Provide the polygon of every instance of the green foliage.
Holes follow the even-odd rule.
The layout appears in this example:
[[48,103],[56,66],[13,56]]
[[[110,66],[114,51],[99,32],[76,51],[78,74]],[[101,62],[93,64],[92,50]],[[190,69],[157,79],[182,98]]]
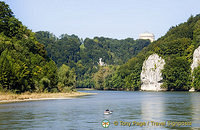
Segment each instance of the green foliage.
[[112,66],[108,67],[107,66],[103,67],[104,66],[100,67],[99,71],[94,74],[94,77],[95,89],[100,89],[101,90],[106,89],[110,89],[112,88],[108,88],[106,84],[106,81],[105,81],[108,75],[112,74],[113,70]]
[[36,33],[36,37],[39,42],[44,44],[46,49],[48,53],[48,56],[54,60],[57,65],[58,66],[62,66],[60,65],[65,64],[69,65],[72,69],[72,67],[75,67],[75,63],[80,59],[80,54],[79,56],[80,51],[80,47],[81,43],[80,39],[76,36],[74,35],[70,35],[72,36],[65,34],[61,35],[60,39],[59,39],[54,35],[52,33],[41,31],[37,32]]
[[[163,72],[163,86],[169,90],[188,90],[191,88],[191,84],[199,91],[199,67],[195,69],[193,74],[194,78],[193,83],[192,80],[190,67],[194,50],[200,45],[200,15],[190,17],[187,22],[180,24],[175,27],[171,27],[165,36],[150,44],[150,40],[135,40],[130,38],[119,40],[110,38],[98,37],[94,37],[93,39],[87,38],[84,41],[77,36],[64,34],[58,38],[52,33],[41,31],[35,33],[23,26],[21,22],[14,17],[13,13],[5,2],[0,2],[0,86],[0,90],[4,91],[9,90],[16,92],[34,91],[39,92],[55,92],[59,91],[68,92],[74,89],[76,86],[81,87],[86,87],[100,89],[131,90],[139,90],[141,85],[140,76],[144,60],[148,58],[149,55],[156,53],[160,56],[165,59],[166,63]],[[102,58],[105,63],[110,66],[98,66],[99,58]],[[58,71],[56,67],[60,67]],[[158,66],[154,66],[155,69]]]
[[120,40],[108,38],[100,37],[96,37],[92,39],[86,38],[84,41],[78,38],[77,36],[64,34],[59,37],[61,38],[56,38],[56,36],[51,33],[47,32],[40,31],[35,33],[38,41],[44,44],[49,56],[50,57],[56,62],[57,66],[64,64],[68,65],[71,68],[75,68],[75,70],[77,77],[77,86],[80,87],[87,87],[91,88],[95,87],[95,81],[92,80],[94,80],[93,75],[95,73],[99,70],[98,64],[99,58],[102,58],[105,63],[111,65],[119,65],[124,63],[129,59],[137,54],[141,49],[150,44],[150,40],[134,40],[131,38]]
[[176,40],[172,40],[167,42],[165,42],[162,44],[158,46],[159,50],[160,51],[155,51],[155,52],[164,56],[165,57],[167,57],[171,55],[181,56],[188,55],[185,53],[185,49],[189,47],[191,44],[192,43],[190,39],[186,38],[177,38]]
[[[194,35],[194,43],[196,43],[198,45],[200,42],[200,20],[198,20],[195,25],[194,28],[193,37]],[[195,45],[195,47],[196,47],[196,46]]]
[[162,72],[164,84],[163,83],[163,87],[167,88],[169,90],[189,90],[191,85],[191,73],[190,64],[187,60],[186,58],[182,57],[172,57],[167,60],[165,65],[164,68],[165,68]]
[[124,85],[124,80],[119,76],[121,76],[118,72],[114,72],[114,73],[107,76],[105,84],[108,89],[121,90],[122,90],[122,89]]
[[1,66],[0,73],[0,83],[1,89],[15,92],[19,93],[27,91],[31,92],[35,91],[39,92],[48,91],[48,92],[57,87],[57,69],[56,64],[52,60],[47,57],[46,51],[43,45],[37,42],[34,33],[29,30],[18,21],[14,16],[8,5],[7,6],[4,2],[0,2],[0,68]]
[[119,67],[116,71],[114,75],[109,79],[111,83],[107,85],[109,85],[109,87],[112,87],[113,85],[114,89],[120,90],[118,89],[125,90],[138,90],[140,87],[140,74],[142,69],[142,65],[144,60],[144,56],[142,55],[138,55],[138,57],[135,57],[131,59],[125,64]]
[[96,37],[93,39],[86,38],[84,41],[84,48],[85,46],[84,52],[81,52],[81,56],[84,56],[81,58],[83,63],[88,63],[88,65],[97,65],[97,62],[101,57],[107,64],[112,65],[119,65],[124,63],[134,56],[142,49],[146,46],[150,44],[150,41],[146,40],[135,40],[131,38],[124,39],[120,40],[108,38],[100,37]]
[[200,66],[199,66],[195,68],[193,74],[194,79],[193,82],[192,86],[196,89],[194,90],[200,91]]
[[47,88],[49,88],[50,84],[50,80],[48,78],[44,77],[39,81],[39,87],[38,92],[48,92]]
[[32,35],[31,31],[29,30],[24,26],[23,26],[21,22],[14,17],[13,13],[7,4],[5,4],[5,2],[0,1],[0,32],[6,36],[12,38],[10,37],[15,37],[19,39],[28,37]]
[[[142,66],[145,59],[147,59],[150,54],[156,53],[160,56],[165,59],[166,63],[164,67],[163,74],[163,86],[169,90],[173,89],[174,90],[189,90],[191,87],[192,79],[190,66],[192,62],[192,58],[194,50],[200,45],[200,39],[199,41],[200,35],[200,14],[195,17],[191,16],[188,21],[170,29],[167,34],[151,44],[146,47],[135,57],[129,60],[118,69],[116,70],[115,74],[111,75],[108,79],[108,87],[116,86],[125,90],[135,90],[140,89],[140,74],[142,70]],[[198,79],[198,70],[195,74],[196,79],[194,85],[197,89]]]
[[76,75],[74,69],[69,69],[71,68],[66,65],[64,63],[58,70],[58,89],[63,92],[69,92],[67,91],[75,89],[76,85],[75,87],[76,83],[75,85],[76,81]]

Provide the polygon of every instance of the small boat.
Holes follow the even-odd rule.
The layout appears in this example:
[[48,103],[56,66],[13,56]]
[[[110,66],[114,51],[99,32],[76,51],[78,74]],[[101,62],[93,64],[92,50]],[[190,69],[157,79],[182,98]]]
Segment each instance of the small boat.
[[104,111],[104,115],[107,115],[112,114],[113,111],[111,111],[108,109]]

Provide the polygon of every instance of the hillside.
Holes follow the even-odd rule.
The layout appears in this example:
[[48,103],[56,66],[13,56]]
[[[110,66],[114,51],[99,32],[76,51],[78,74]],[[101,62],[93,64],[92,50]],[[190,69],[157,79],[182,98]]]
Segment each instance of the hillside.
[[[187,21],[169,29],[165,36],[150,44],[150,40],[135,40],[131,38],[123,39],[120,40],[116,39],[101,37],[87,38],[84,40],[75,35],[71,35],[63,34],[58,38],[53,34],[49,32],[41,31],[35,33],[25,27],[19,20],[15,18],[13,13],[9,7],[4,2],[0,2],[0,67],[0,91],[10,91],[18,93],[29,91],[30,92],[64,92],[73,90],[76,87],[84,87],[108,90],[141,90],[141,74],[144,61],[146,61],[150,55],[155,54],[154,57],[159,57],[165,60],[164,68],[161,73],[162,73],[161,87],[168,90],[186,91],[192,88],[194,88],[199,91],[200,89],[200,76],[200,67],[195,65],[194,71],[190,69],[193,62],[193,56],[194,52],[200,45],[200,15],[190,17]],[[100,57],[105,64],[104,66],[99,66],[99,61]],[[199,50],[195,51],[198,55]]]
[[75,35],[70,35],[64,34],[62,35],[58,38],[53,34],[49,32],[39,31],[40,32],[36,32],[36,37],[39,42],[44,44],[47,51],[49,57],[50,57],[54,60],[58,67],[63,64],[65,64],[71,67],[71,68],[75,68],[75,70],[77,77],[77,87],[95,87],[94,80],[93,81],[94,76],[93,74],[97,72],[99,70],[98,61],[99,63],[99,58],[102,58],[102,61],[111,66],[119,65],[123,64],[128,61],[128,59],[132,58],[132,57],[137,55],[143,48],[150,44],[150,40],[135,40],[131,38],[124,39],[120,40],[109,38],[99,37],[95,37],[92,39],[86,38],[84,41],[77,36]]
[[[0,69],[0,91],[5,91],[5,92],[9,91],[17,93],[26,92],[26,91],[33,92],[56,92],[64,90],[66,86],[70,89],[74,87],[74,81],[76,76],[70,68],[64,65],[58,70],[56,65],[54,61],[48,57],[45,49],[43,44],[39,43],[36,39],[33,32],[23,25],[19,20],[14,17],[13,13],[7,4],[0,2]],[[68,74],[66,78],[66,73]]]
[[[143,61],[148,58],[151,54],[155,53],[165,59],[166,63],[162,72],[163,82],[162,87],[171,90],[189,90],[192,86],[199,90],[199,82],[192,82],[192,75],[190,66],[191,66],[193,59],[193,53],[196,48],[200,45],[200,15],[194,16],[196,17],[191,16],[186,22],[170,28],[166,35],[160,38],[159,39],[143,49],[137,56],[131,59],[126,63],[124,64],[107,78],[107,85],[111,88],[116,89],[120,89],[122,88],[126,90],[136,90],[140,89],[141,83],[140,78],[140,74],[142,70]],[[194,81],[200,78],[198,74],[199,72],[199,68],[197,68],[193,76],[195,77]]]

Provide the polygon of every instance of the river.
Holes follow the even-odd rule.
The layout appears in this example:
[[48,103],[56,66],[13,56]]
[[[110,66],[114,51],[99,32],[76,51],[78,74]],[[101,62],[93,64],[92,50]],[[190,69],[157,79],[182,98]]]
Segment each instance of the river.
[[[84,129],[104,129],[102,125],[102,121],[106,119],[109,123],[108,129],[143,129],[147,128],[160,129],[176,129],[183,128],[189,129],[196,128],[200,128],[200,93],[194,92],[195,93],[185,92],[142,92],[138,91],[134,92],[118,91],[81,91],[86,92],[97,93],[97,95],[93,95],[70,99],[48,100],[38,101],[22,102],[6,104],[0,104],[0,128],[3,129]],[[107,108],[114,111],[111,115],[104,115],[103,113]],[[188,123],[187,127],[179,123],[182,122]],[[176,123],[182,126],[171,126]],[[128,126],[128,123],[131,123],[131,126]]]

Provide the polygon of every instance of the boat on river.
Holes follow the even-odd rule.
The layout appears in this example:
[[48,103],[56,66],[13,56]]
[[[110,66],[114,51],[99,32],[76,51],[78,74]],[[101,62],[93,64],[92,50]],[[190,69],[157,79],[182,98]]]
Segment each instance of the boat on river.
[[107,115],[112,114],[113,111],[111,111],[108,109],[104,111],[104,115]]

